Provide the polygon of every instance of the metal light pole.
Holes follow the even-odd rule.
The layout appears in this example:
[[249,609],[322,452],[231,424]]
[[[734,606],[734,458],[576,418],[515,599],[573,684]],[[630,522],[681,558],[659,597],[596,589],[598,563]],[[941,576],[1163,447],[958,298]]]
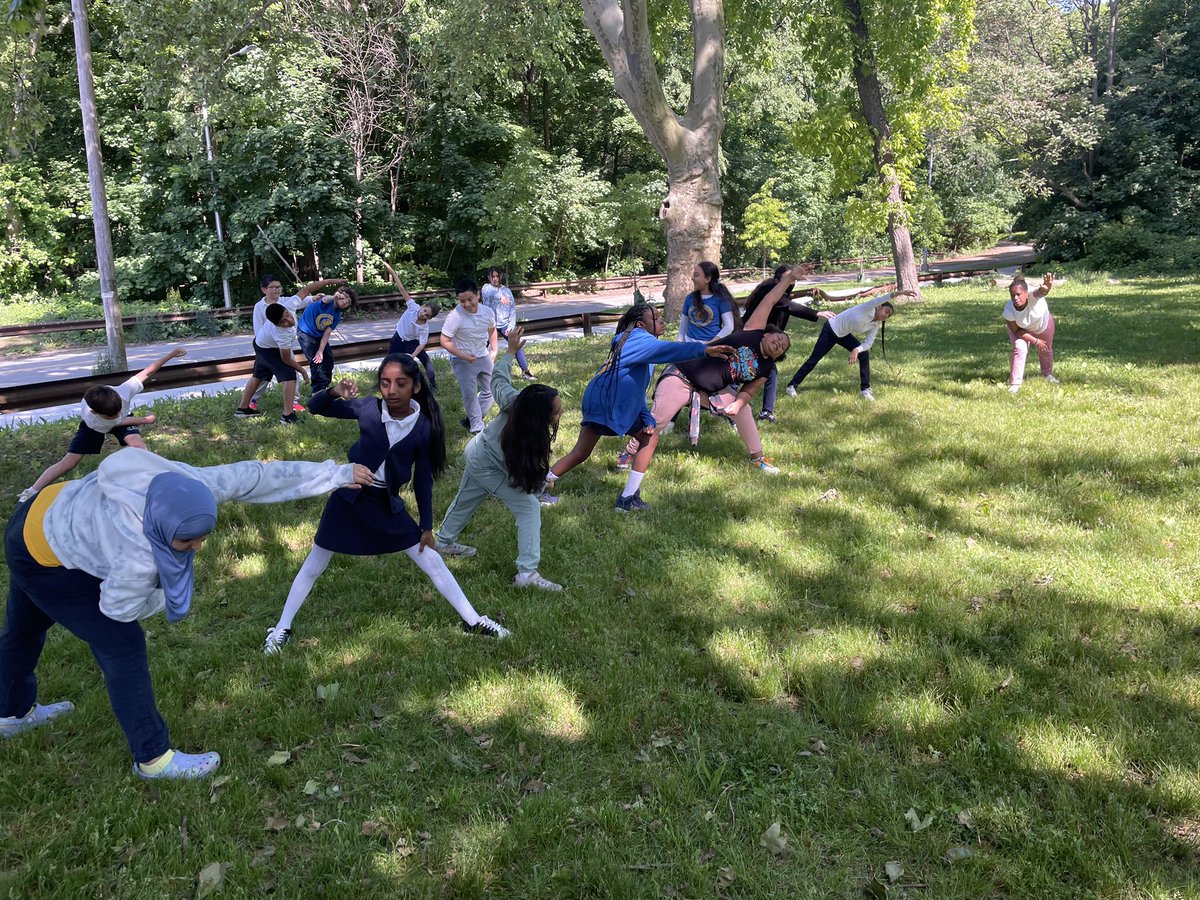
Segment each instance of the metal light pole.
[[92,206],[97,261],[106,326],[107,348],[110,361],[117,371],[125,372],[128,367],[120,306],[116,292],[116,280],[103,171],[102,150],[99,133],[92,68],[88,19],[85,0],[71,0],[82,118]]

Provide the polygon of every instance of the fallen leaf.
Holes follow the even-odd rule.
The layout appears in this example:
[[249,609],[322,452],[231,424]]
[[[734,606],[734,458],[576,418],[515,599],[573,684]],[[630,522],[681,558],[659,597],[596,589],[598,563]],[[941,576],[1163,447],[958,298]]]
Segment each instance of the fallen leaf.
[[360,831],[361,834],[365,836],[372,836],[377,833],[383,824],[376,820],[368,820],[363,822]]
[[889,861],[885,863],[885,872],[889,881],[893,883],[899,880],[904,874],[904,869],[902,864],[898,861]]
[[317,638],[307,638],[299,640],[299,646],[304,647],[311,647],[318,646],[321,641]]
[[720,881],[727,885],[731,884],[736,880],[737,876],[735,870],[730,867],[724,867],[719,870],[718,874]]
[[869,829],[869,833],[875,838],[879,839],[884,837],[885,833],[882,829],[877,826],[873,826]]
[[291,761],[292,755],[290,751],[286,750],[280,750],[272,753],[265,763],[269,766],[275,766],[284,765]]
[[965,546],[969,549],[974,548],[977,544],[976,540],[972,537],[968,537],[965,541]]
[[1003,691],[1010,687],[1014,679],[1015,676],[1009,675],[994,689],[998,692]]
[[1136,661],[1138,657],[1138,652],[1136,647],[1131,641],[1126,641],[1119,646],[1120,652],[1128,656],[1132,660]]
[[371,709],[372,717],[377,720],[385,718],[385,712],[382,706],[378,704],[372,704]]
[[316,689],[316,693],[319,700],[328,701],[334,700],[337,696],[340,690],[340,683],[329,683],[331,684],[318,685]]
[[418,771],[421,767],[419,761],[413,760],[407,767],[407,771],[411,773]]
[[932,813],[923,818],[916,812],[915,808],[910,807],[905,814],[904,818],[908,822],[912,832],[919,832],[927,828],[932,824],[934,817]]
[[814,752],[820,755],[826,755],[828,752],[828,747],[822,739],[812,739],[812,748]]
[[264,826],[264,830],[278,832],[286,829],[291,821],[281,814],[277,813],[268,817]]
[[969,811],[963,810],[957,814],[956,819],[959,824],[967,828],[972,829],[975,827],[973,816]]
[[823,628],[811,627],[802,633],[802,634],[806,636],[817,636],[825,633],[825,630]]
[[837,488],[830,488],[820,495],[819,502],[829,502],[838,499],[840,494]]
[[344,762],[350,765],[361,765],[368,761],[349,750],[347,750],[342,753],[341,757]]
[[518,755],[522,756],[526,755],[527,750],[527,746],[525,742],[520,742],[518,745]]
[[784,854],[787,849],[787,837],[782,831],[780,822],[773,822],[761,836],[759,844],[774,855],[778,856]]
[[955,846],[947,850],[944,857],[947,862],[952,864],[975,856],[976,852],[973,848],[965,846]]
[[983,597],[975,596],[969,600],[969,608],[972,613],[978,613],[981,611],[983,603]]
[[495,739],[491,736],[486,734],[478,734],[480,735],[475,735],[473,739],[479,748],[485,750],[490,749]]
[[313,779],[308,779],[303,788],[303,793],[310,796],[316,794],[319,789],[319,785],[317,781]]
[[232,864],[219,862],[207,864],[199,873],[197,879],[196,900],[207,897],[219,890],[223,882],[224,872]]
[[540,793],[546,789],[546,785],[540,776],[530,780],[523,786],[522,790],[527,793]]
[[699,858],[699,862],[702,864],[709,862],[716,856],[716,850],[709,848],[702,852]]

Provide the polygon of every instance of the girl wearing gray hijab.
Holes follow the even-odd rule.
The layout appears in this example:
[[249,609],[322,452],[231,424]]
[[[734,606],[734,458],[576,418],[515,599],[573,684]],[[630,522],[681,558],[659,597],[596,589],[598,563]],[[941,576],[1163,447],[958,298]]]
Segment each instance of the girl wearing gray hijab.
[[10,575],[6,618],[0,634],[0,737],[14,737],[72,711],[72,703],[38,704],[35,671],[49,628],[57,622],[87,643],[102,671],[112,707],[127,738],[137,775],[145,779],[205,777],[221,763],[218,753],[187,754],[174,749],[154,699],[144,633],[138,621],[162,610],[170,623],[187,616],[193,595],[193,558],[217,523],[217,504],[231,500],[265,504],[319,495],[341,487],[371,483],[371,472],[354,464],[250,461],[198,469],[131,447],[109,456],[93,473],[80,480],[53,484],[19,504],[5,531],[5,553]]

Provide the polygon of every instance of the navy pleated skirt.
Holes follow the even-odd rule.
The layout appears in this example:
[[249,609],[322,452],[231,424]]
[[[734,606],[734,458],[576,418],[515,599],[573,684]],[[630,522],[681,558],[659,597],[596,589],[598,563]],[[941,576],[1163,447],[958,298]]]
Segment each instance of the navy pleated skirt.
[[355,502],[348,502],[355,492],[344,489],[336,491],[327,500],[314,541],[317,546],[335,553],[370,556],[399,552],[420,543],[421,529],[404,507],[393,513],[387,491],[381,488],[366,487],[361,489]]

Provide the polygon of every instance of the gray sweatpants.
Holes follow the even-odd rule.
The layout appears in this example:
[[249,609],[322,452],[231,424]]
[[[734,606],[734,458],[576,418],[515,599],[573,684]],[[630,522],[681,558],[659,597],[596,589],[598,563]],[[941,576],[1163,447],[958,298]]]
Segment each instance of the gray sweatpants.
[[484,417],[492,404],[491,382],[493,363],[487,354],[476,358],[473,362],[467,362],[454,356],[451,357],[452,370],[459,385],[465,413],[469,421],[469,430],[474,433],[483,429]]

